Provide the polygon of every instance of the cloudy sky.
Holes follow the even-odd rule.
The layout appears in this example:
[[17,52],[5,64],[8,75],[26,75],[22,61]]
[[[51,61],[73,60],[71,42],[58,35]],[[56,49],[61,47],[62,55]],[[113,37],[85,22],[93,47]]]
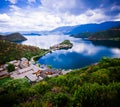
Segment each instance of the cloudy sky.
[[50,30],[60,26],[68,26],[84,24],[89,23],[100,23],[106,21],[120,21],[120,4],[119,0],[0,0],[0,32],[15,31],[33,31]]

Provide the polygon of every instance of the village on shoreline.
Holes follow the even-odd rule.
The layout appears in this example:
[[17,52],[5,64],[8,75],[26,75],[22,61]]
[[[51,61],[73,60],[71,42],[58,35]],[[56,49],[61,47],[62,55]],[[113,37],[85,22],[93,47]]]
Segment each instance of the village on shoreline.
[[[24,57],[19,60],[15,60],[11,61],[6,64],[1,65],[0,68],[0,78],[10,77],[14,79],[27,78],[29,82],[33,82],[32,83],[41,81],[42,80],[47,77],[55,77],[61,75],[65,75],[65,74],[70,72],[72,70],[65,70],[55,69],[46,65],[41,65],[35,62],[34,57],[34,55],[29,62],[28,59]],[[55,45],[51,47],[50,47],[49,51],[44,54],[44,55],[48,53],[49,52],[50,52],[61,49],[69,49],[73,46],[72,43],[71,44],[69,40],[66,40],[61,43],[56,45]],[[14,65],[15,69],[14,71],[10,72],[6,71],[8,70],[6,69],[9,64],[10,64]]]

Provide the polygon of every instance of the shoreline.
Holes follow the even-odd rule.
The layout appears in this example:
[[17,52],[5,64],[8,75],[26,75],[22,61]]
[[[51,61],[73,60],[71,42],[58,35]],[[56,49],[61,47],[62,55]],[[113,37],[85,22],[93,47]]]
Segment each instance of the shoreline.
[[36,61],[38,61],[38,59],[45,55],[49,53],[53,53],[51,52],[54,51],[64,49],[69,49],[73,47],[73,44],[68,40],[64,40],[63,42],[52,46],[48,49],[47,48],[46,52],[41,55],[37,55],[32,57],[31,60],[33,61],[34,59],[34,63]]

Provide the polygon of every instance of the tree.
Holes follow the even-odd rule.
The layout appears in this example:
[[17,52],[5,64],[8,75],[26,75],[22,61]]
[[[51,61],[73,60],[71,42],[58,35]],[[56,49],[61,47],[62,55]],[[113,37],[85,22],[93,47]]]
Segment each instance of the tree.
[[9,63],[7,67],[8,72],[11,72],[15,70],[15,66],[14,65]]
[[49,67],[51,70],[52,66],[53,65],[48,65],[48,69]]

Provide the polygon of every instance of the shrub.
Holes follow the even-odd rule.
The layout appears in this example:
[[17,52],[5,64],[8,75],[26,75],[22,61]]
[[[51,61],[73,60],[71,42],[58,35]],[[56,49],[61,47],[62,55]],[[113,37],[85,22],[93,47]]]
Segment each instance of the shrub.
[[15,66],[12,64],[8,64],[7,68],[8,72],[11,72],[15,70]]

